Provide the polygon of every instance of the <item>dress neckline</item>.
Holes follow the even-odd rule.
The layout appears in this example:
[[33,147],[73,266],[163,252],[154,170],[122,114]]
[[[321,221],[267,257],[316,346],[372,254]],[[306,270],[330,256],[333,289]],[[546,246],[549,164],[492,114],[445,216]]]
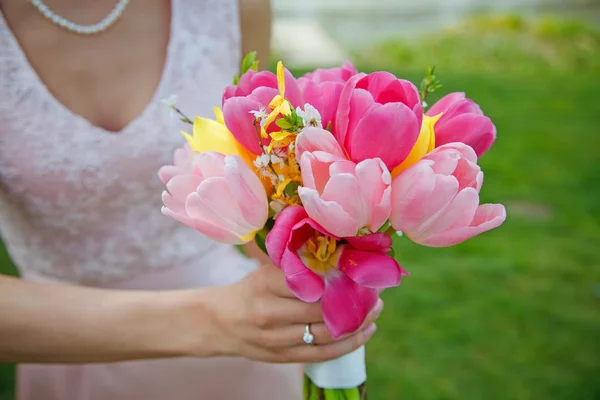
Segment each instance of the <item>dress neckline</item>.
[[166,52],[159,81],[152,96],[142,111],[118,131],[113,131],[93,123],[83,116],[75,112],[65,105],[55,97],[41,78],[28,59],[11,29],[0,8],[0,28],[4,28],[5,32],[8,37],[9,46],[13,47],[19,62],[24,70],[28,73],[35,84],[40,87],[43,96],[63,114],[83,124],[90,130],[99,132],[110,135],[123,135],[132,130],[145,118],[148,113],[155,112],[154,105],[163,97],[172,66],[175,36],[178,12],[177,0],[170,0],[170,18],[169,35]]

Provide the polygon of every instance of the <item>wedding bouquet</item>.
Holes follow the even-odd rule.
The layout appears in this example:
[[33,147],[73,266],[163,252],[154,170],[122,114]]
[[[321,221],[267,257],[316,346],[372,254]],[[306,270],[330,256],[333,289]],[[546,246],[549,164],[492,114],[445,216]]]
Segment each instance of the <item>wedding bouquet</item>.
[[[241,76],[236,76],[233,84],[225,89],[221,108],[215,108],[216,119],[182,117],[193,125],[192,135],[184,133],[188,143],[175,152],[174,164],[161,168],[159,174],[166,187],[162,212],[217,241],[232,244],[243,244],[254,240],[284,273],[288,287],[300,299],[307,302],[321,302],[324,321],[334,339],[357,330],[377,301],[381,289],[397,286],[407,273],[394,258],[392,235],[399,234],[421,245],[435,247],[452,246],[501,225],[506,217],[505,208],[498,204],[479,204],[479,195],[484,175],[477,163],[478,157],[489,149],[496,137],[495,127],[476,104],[460,93],[446,95],[424,113],[426,96],[440,86],[430,68],[420,88],[387,72],[358,73],[349,61],[338,68],[316,70],[296,80],[279,61],[276,74],[267,71],[257,72],[255,54],[251,52],[242,62]],[[362,348],[338,360],[306,366],[305,398],[364,399],[366,378],[364,352]],[[304,340],[310,344],[313,336],[307,330]]]

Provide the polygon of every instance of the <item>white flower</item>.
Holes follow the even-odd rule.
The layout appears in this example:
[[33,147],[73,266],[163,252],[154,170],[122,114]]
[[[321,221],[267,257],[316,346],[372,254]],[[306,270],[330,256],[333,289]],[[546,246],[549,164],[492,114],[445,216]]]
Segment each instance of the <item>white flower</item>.
[[301,117],[303,121],[304,127],[312,126],[322,128],[322,123],[321,116],[318,110],[308,103],[304,105],[304,110],[300,109],[298,106],[296,110],[297,115]]
[[255,161],[254,160],[254,164],[259,170],[263,170],[267,168],[270,162],[270,157],[267,153],[257,157]]
[[259,170],[263,170],[267,168],[268,168],[269,164],[279,164],[280,168],[284,166],[284,160],[274,154],[266,154],[266,153],[257,157],[255,161],[254,160],[254,164]]
[[168,118],[173,119],[175,119],[177,114],[175,110],[177,99],[178,101],[178,96],[174,94],[173,94],[168,97],[161,100],[159,101],[165,106],[164,110],[167,114]]
[[260,126],[263,127],[266,125],[266,120],[268,116],[266,112],[266,107],[265,109],[264,107],[257,111],[253,110],[248,112],[253,115],[255,119],[260,121]]

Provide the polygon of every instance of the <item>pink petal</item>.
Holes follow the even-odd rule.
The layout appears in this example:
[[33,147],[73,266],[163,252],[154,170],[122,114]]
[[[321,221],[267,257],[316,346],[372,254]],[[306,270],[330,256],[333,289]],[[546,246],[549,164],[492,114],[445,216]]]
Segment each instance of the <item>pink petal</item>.
[[173,177],[176,175],[186,174],[191,173],[191,160],[193,152],[187,142],[183,147],[177,148],[174,152],[174,160],[173,165],[167,165],[162,167],[158,172],[159,179],[165,184]]
[[347,174],[352,176],[356,176],[356,166],[357,166],[354,162],[347,160],[342,160],[340,161],[336,161],[329,166],[329,175],[332,176],[340,174]]
[[347,148],[353,161],[358,162],[370,158],[380,158],[390,171],[400,164],[408,155],[412,149],[419,135],[420,127],[414,113],[408,107],[401,103],[390,103],[370,109],[362,118],[354,130],[347,139]]
[[195,156],[192,162],[195,170],[199,173],[205,178],[218,177],[224,177],[225,159],[225,155],[217,152],[212,151],[208,151],[199,153]]
[[372,231],[377,231],[389,218],[391,211],[391,175],[383,163],[380,159],[368,159],[361,162],[356,165],[356,174],[362,195],[368,208],[368,220],[367,227]]
[[422,160],[399,175],[392,181],[392,210],[390,221],[394,229],[407,233],[416,232],[429,224],[452,200],[458,192],[458,183],[454,177],[450,176],[436,175],[431,168],[432,161]]
[[438,148],[423,158],[427,160],[433,161],[432,169],[436,174],[445,175],[451,175],[455,177],[459,184],[459,190],[469,187],[474,187],[479,188],[478,184],[478,179],[480,179],[481,169],[476,163],[477,157],[473,149],[466,145],[461,143],[452,143]]
[[180,174],[180,169],[172,165],[166,165],[162,167],[161,167],[158,172],[159,179],[160,179],[162,183],[166,185],[173,177],[179,174]]
[[308,151],[309,152],[320,151],[328,153],[341,158],[345,158],[345,153],[333,135],[327,130],[314,127],[310,127],[303,129],[296,139],[297,159],[300,159],[303,153]]
[[[333,175],[326,185],[321,197],[324,202],[334,202],[340,205],[356,224],[357,229],[349,235],[343,236],[355,236],[359,229],[367,225],[369,221],[370,211],[361,192],[361,188],[357,179],[354,175],[343,173],[344,174]],[[336,232],[329,229],[331,226],[328,220],[328,225],[324,225],[323,222],[316,220],[327,229],[336,234]]]
[[249,70],[241,77],[237,87],[236,96],[247,96],[251,94],[256,88],[265,87],[273,88],[277,88],[277,77],[273,72],[269,71],[259,71]]
[[285,83],[285,98],[289,100],[293,107],[303,106],[305,104],[304,100],[303,95],[299,87],[296,79],[287,68],[284,69]]
[[250,98],[242,97],[233,97],[224,102],[223,109],[224,120],[226,125],[238,142],[251,152],[257,155],[262,154],[262,148],[257,128],[254,124],[254,117],[249,111],[258,111],[264,106],[257,101]]
[[174,177],[170,180],[166,186],[168,192],[175,198],[179,201],[184,202],[188,195],[195,192],[200,184],[204,179],[202,176],[189,174],[190,175],[179,175]]
[[435,126],[436,146],[454,142],[462,142],[472,147],[477,155],[480,156],[486,152],[492,145],[497,137],[496,128],[491,120],[485,116],[473,114],[465,114],[443,121],[441,118]]
[[[336,115],[336,119],[334,124],[335,128],[334,133],[340,144],[344,145],[349,123],[351,104],[351,98],[353,97],[355,85],[360,79],[366,75],[361,73],[353,76],[347,81],[340,95],[340,99]],[[369,93],[369,97],[373,98]],[[370,101],[369,103],[366,105],[370,105]]]
[[[276,88],[268,87],[259,87],[254,89],[251,95],[246,98],[256,101],[261,104],[261,108],[266,108],[270,103],[275,96],[279,94],[278,90]],[[267,114],[269,111],[267,109]]]
[[222,100],[222,104],[223,106],[224,102],[230,98],[235,96],[237,89],[237,88],[235,85],[231,84],[226,87],[223,93]]
[[362,236],[344,238],[350,245],[358,250],[369,251],[378,251],[386,253],[390,251],[393,241],[391,237],[385,233],[381,232],[377,233],[374,233]]
[[207,222],[193,219],[184,215],[175,213],[166,207],[163,207],[161,211],[164,215],[172,218],[190,227],[203,234],[209,238],[218,242],[228,244],[243,244],[243,242],[235,235],[225,230],[218,226],[213,225]]
[[266,238],[265,246],[269,256],[277,267],[281,267],[281,260],[286,247],[292,233],[292,228],[299,222],[309,217],[303,207],[299,206],[286,207],[282,212],[278,214],[273,227]]
[[230,190],[227,180],[223,178],[209,178],[202,182],[195,193],[188,196],[186,200],[185,207],[187,214],[192,218],[208,222],[236,235],[241,238],[249,235],[263,227],[250,224],[243,216],[241,212],[240,207]]
[[321,115],[322,127],[327,128],[330,123],[334,124],[335,115],[338,107],[339,100],[344,84],[341,82],[330,82],[317,83],[310,81],[306,81],[302,87],[305,102],[311,105],[317,109]]
[[376,305],[378,298],[378,294],[377,290],[363,287],[357,284],[344,274],[340,273],[326,278],[325,287],[321,300],[324,320],[326,326],[335,340],[345,334],[354,332],[360,328],[369,312]]
[[341,205],[334,201],[325,201],[320,198],[319,194],[315,190],[304,187],[299,187],[298,192],[305,209],[309,216],[326,230],[336,236],[340,237],[355,236],[359,228],[353,217],[344,210]]
[[309,152],[304,152],[300,160],[301,173],[304,187],[315,190],[320,194],[324,189],[330,177],[329,169],[331,164],[333,163],[335,159],[330,159],[328,153],[317,152],[313,153]]
[[323,294],[325,286],[323,279],[305,266],[298,256],[288,249],[286,249],[283,254],[281,261],[281,268],[285,275],[288,287],[296,297],[303,301],[311,303],[319,300]]
[[343,248],[338,264],[338,269],[345,274],[356,283],[361,286],[374,289],[383,289],[400,285],[401,276],[407,274],[400,266],[396,260],[384,253],[358,250],[348,245]]
[[474,150],[468,145],[464,143],[460,142],[452,142],[447,144],[441,145],[426,155],[424,158],[438,161],[439,153],[442,153],[448,150],[454,150],[460,154],[460,156],[473,163],[477,163],[478,158]]
[[473,219],[479,204],[479,199],[478,192],[473,188],[466,188],[458,193],[454,199],[443,209],[432,218],[416,233],[407,233],[412,240],[418,243],[422,243],[430,236],[439,234],[451,229],[468,226]]
[[446,231],[436,235],[430,236],[421,244],[432,247],[444,247],[456,245],[475,236],[500,226],[506,220],[506,211],[503,205],[497,204],[485,204],[478,207],[472,222],[469,226],[460,227]]
[[239,206],[244,219],[252,226],[261,227],[265,224],[268,218],[269,206],[265,189],[261,181],[240,157],[230,155],[225,157],[224,174],[231,192],[236,202]]
[[185,209],[185,203],[186,197],[178,198],[175,197],[165,190],[163,191],[161,196],[164,207],[174,213],[187,217],[187,213]]
[[369,111],[378,106],[375,102],[371,93],[363,89],[355,89],[350,98],[350,110],[347,127],[347,130],[343,141],[339,139],[341,143],[348,153],[350,151],[351,137],[356,128],[363,118]]
[[297,81],[307,80],[317,83],[327,82],[330,81],[343,83],[350,79],[353,75],[357,74],[357,71],[353,64],[349,61],[345,61],[341,67],[338,67],[326,69],[319,68],[313,71],[306,74],[301,78]]
[[447,95],[443,97],[439,100],[427,111],[426,115],[433,117],[441,113],[449,110],[453,105],[462,100],[465,99],[465,92],[455,92]]

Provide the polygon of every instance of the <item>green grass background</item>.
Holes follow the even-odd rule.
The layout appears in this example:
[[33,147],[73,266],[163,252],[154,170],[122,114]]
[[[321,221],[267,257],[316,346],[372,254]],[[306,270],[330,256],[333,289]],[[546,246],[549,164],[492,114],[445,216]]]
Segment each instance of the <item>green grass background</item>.
[[[396,255],[410,274],[399,288],[384,292],[385,310],[378,323],[378,332],[367,348],[370,398],[376,400],[404,399],[423,400],[507,400],[600,400],[600,138],[600,67],[600,41],[597,33],[579,22],[547,17],[532,22],[511,15],[473,18],[451,31],[437,32],[413,42],[392,39],[376,47],[356,53],[354,59],[362,70],[386,69],[419,83],[426,65],[435,63],[443,88],[430,100],[452,91],[466,91],[494,121],[498,129],[498,139],[492,150],[479,161],[486,175],[481,194],[483,201],[505,203],[509,215],[504,226],[453,248],[433,249],[417,246],[400,237],[396,242]],[[0,400],[13,399],[13,367],[0,365]],[[15,271],[0,246],[0,272]]]

